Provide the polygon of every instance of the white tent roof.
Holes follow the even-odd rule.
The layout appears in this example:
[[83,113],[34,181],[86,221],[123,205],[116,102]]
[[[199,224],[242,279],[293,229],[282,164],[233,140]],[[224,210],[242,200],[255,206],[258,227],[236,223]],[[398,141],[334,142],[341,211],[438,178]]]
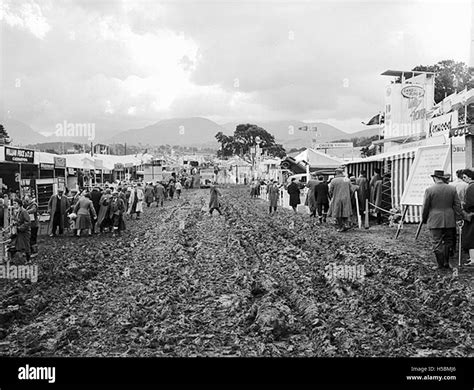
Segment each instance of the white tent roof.
[[60,156],[66,158],[66,166],[71,168],[90,169],[100,169],[113,170],[116,163],[132,166],[138,166],[150,162],[153,157],[151,154],[123,155],[115,155],[97,154],[92,157],[89,153],[84,153],[80,154],[67,154]]
[[295,157],[294,158],[297,163],[304,161],[309,163],[310,167],[323,168],[336,168],[340,167],[344,164],[343,160],[336,157],[333,157],[326,154],[318,151],[314,149],[307,149],[302,152]]

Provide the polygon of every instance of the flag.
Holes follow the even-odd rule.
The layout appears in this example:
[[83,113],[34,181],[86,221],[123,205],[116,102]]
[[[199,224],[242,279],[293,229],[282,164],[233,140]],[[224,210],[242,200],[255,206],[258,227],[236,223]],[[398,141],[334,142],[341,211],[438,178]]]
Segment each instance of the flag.
[[298,130],[304,131],[308,131],[308,126],[301,126],[303,127],[299,127]]
[[383,114],[381,114],[379,113],[370,119],[367,123],[363,122],[360,122],[363,124],[368,126],[381,124],[384,123],[384,119]]

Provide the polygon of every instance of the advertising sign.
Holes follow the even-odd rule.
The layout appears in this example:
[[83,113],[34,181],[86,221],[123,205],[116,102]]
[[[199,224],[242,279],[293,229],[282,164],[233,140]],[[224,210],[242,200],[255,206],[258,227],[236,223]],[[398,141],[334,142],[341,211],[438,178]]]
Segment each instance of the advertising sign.
[[419,85],[407,85],[401,89],[401,94],[406,98],[418,98],[423,97],[425,92],[423,87]]
[[450,150],[449,145],[441,145],[437,146],[429,146],[418,149],[412,166],[410,172],[402,198],[400,203],[403,205],[423,205],[425,190],[429,187],[434,184],[433,180],[431,176],[435,170],[444,170],[446,173],[449,163],[449,158],[448,158]]
[[40,163],[40,169],[43,170],[54,170],[54,166],[55,167],[53,163]]
[[5,146],[5,161],[15,162],[22,163],[28,163],[33,164],[34,162],[34,151],[32,150],[26,149],[12,148],[14,147]]
[[54,157],[54,164],[55,168],[66,168],[66,158],[60,157]]
[[321,149],[340,148],[351,148],[353,147],[353,143],[351,142],[342,142],[340,143],[319,143],[315,145],[315,148],[317,149]]

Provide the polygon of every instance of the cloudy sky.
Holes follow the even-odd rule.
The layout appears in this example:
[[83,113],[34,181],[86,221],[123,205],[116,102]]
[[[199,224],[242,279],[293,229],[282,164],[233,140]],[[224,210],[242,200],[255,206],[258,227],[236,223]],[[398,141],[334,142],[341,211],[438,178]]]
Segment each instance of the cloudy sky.
[[348,132],[361,129],[360,123],[383,108],[383,86],[390,80],[379,74],[387,69],[408,70],[419,64],[433,64],[440,60],[451,59],[467,62],[469,58],[471,5],[469,0],[436,2],[420,1],[264,1],[249,0],[165,1],[124,0],[42,1],[3,0],[0,4],[0,100],[1,114],[22,121],[43,132],[54,131],[55,124],[64,122],[95,123],[98,130],[115,131],[144,126],[165,118],[199,116],[206,117],[217,122],[275,120],[288,119],[326,122]]

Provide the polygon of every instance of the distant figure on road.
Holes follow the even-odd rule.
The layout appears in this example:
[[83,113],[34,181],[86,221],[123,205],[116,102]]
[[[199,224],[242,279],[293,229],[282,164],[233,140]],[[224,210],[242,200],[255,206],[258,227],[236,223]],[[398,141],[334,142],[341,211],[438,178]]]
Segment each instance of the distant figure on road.
[[288,186],[287,191],[290,196],[289,204],[293,209],[296,214],[297,211],[297,205],[300,204],[300,190],[296,182],[295,183],[296,178],[293,178],[290,185]]
[[155,186],[154,189],[154,194],[157,205],[157,207],[161,205],[162,208],[163,206],[164,200],[166,196],[165,192],[166,192],[165,188],[161,183],[157,181]]
[[223,214],[222,213],[220,209],[221,205],[219,200],[222,195],[221,191],[217,188],[217,184],[215,181],[212,185],[211,183],[210,192],[209,212],[211,216],[212,215],[214,210],[218,211],[221,216]]
[[153,203],[154,199],[154,187],[153,187],[151,182],[148,182],[145,188],[145,202],[147,205],[147,207],[150,207],[151,203]]
[[268,192],[269,206],[269,214],[276,213],[279,199],[280,197],[280,190],[277,182],[273,180],[270,181],[272,182],[268,185],[267,194]]
[[178,199],[180,199],[180,197],[182,190],[182,185],[180,181],[178,180],[175,185],[175,190],[177,198]]
[[139,182],[137,185],[132,191],[130,195],[129,202],[129,206],[128,213],[132,219],[133,215],[133,214],[137,214],[136,219],[140,219],[140,215],[143,210],[143,205],[142,205],[144,197],[144,193]]

